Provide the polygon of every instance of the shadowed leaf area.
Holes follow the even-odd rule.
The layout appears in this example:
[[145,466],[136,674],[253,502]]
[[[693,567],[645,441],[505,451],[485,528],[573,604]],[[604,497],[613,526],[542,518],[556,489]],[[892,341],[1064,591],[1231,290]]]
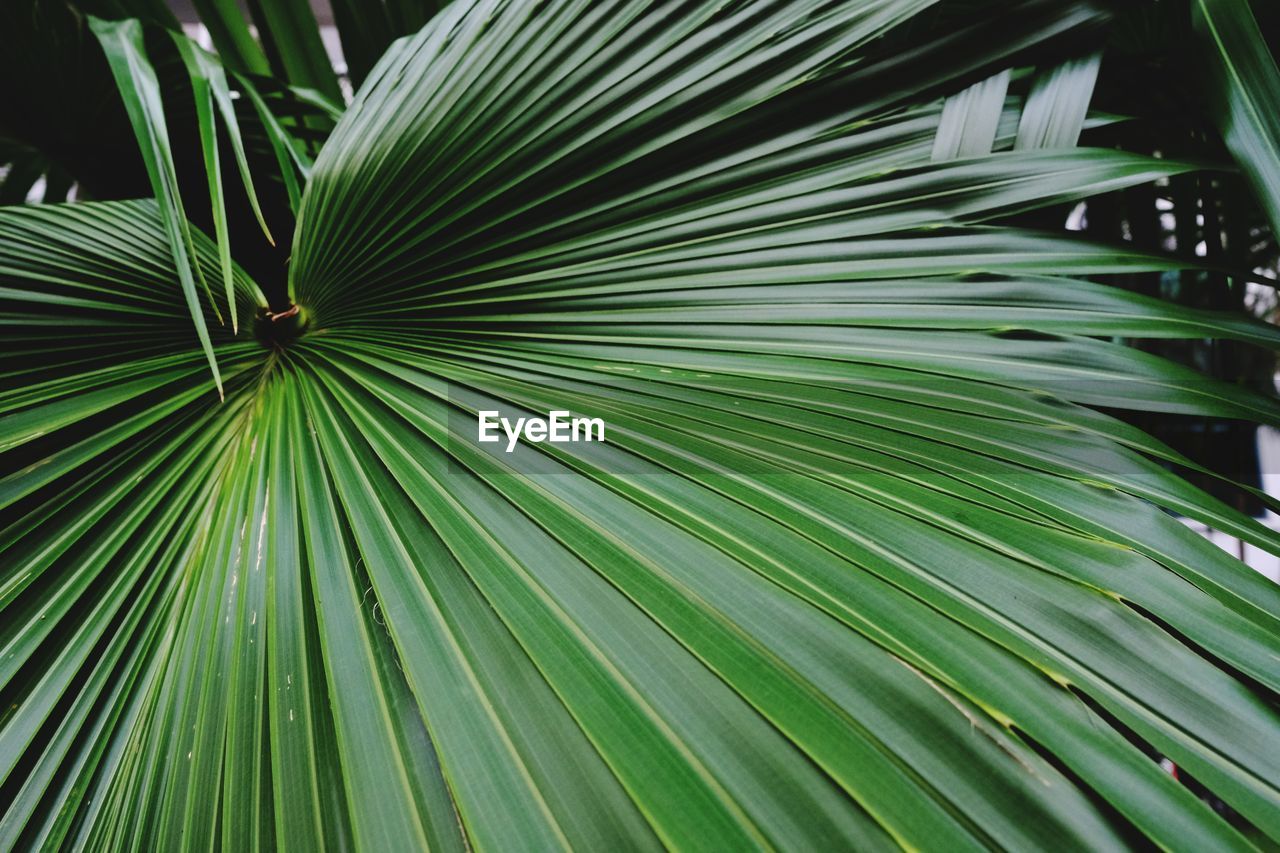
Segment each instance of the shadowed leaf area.
[[[359,37],[356,3],[335,4],[359,88],[314,158],[275,119],[242,76],[278,66],[319,105],[338,92],[317,41],[286,51],[292,2],[270,9],[264,55],[248,31],[211,28],[227,67],[177,38],[196,110],[177,118],[161,98],[140,25],[95,20],[157,197],[0,208],[0,849],[756,849],[1246,849],[1280,840],[1280,588],[1186,528],[1177,513],[1279,554],[1280,536],[1168,470],[1193,463],[1114,415],[1116,410],[1197,414],[1280,426],[1278,401],[1122,343],[1120,339],[1224,339],[1276,350],[1278,330],[1240,314],[1186,307],[1112,286],[1107,276],[1180,271],[1197,260],[1033,225],[1033,212],[1198,172],[1204,163],[1075,144],[1082,130],[1111,119],[1087,115],[1109,13],[1084,2],[455,0],[416,33],[391,43],[409,4],[390,3]],[[562,409],[605,421],[605,442],[523,444],[513,453],[474,441],[479,410],[531,417]],[[234,259],[262,221],[249,168],[272,199],[272,232],[293,232],[287,272],[250,272]],[[1232,135],[1270,211],[1272,113]],[[197,193],[169,152],[168,124],[199,120]],[[296,230],[277,224],[287,191],[296,195]],[[1263,49],[1238,54],[1271,86]],[[210,237],[183,212],[212,204]]]

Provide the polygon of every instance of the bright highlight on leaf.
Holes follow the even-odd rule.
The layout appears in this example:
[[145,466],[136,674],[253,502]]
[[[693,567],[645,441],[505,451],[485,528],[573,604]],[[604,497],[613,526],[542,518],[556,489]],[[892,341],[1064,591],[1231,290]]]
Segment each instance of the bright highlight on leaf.
[[[320,123],[266,108],[282,92],[240,76],[271,54],[314,114],[338,110],[310,35],[279,58],[289,30],[272,23],[262,58],[225,3],[199,3],[246,103],[237,117],[221,62],[175,36],[194,90],[194,151],[213,200],[214,241],[186,222],[157,81],[136,22],[95,23],[140,138],[156,198],[0,208],[0,574],[0,849],[795,849],[1251,849],[1280,839],[1280,588],[1186,527],[1175,512],[1280,555],[1280,535],[1172,471],[1198,465],[1115,415],[1126,409],[1280,424],[1278,401],[1122,342],[1214,339],[1280,350],[1275,326],[1120,289],[1112,276],[1178,272],[1192,259],[1025,225],[1028,213],[1205,173],[1191,161],[1076,145],[1094,91],[1108,16],[1093,3],[1041,0],[960,5],[914,0],[659,3],[646,0],[454,0],[415,34],[393,41],[417,11],[390,1],[364,26],[337,3],[362,84],[313,160]],[[222,121],[258,223],[272,198],[298,215],[288,267],[250,277],[231,232],[215,124]],[[511,454],[476,440],[481,412],[525,419],[557,410],[601,419],[603,442],[525,442]],[[193,282],[212,275],[253,329],[217,326]],[[206,362],[219,371],[224,403],[208,396]],[[1214,795],[1218,810],[1164,767]],[[292,3],[266,20],[299,20]]]

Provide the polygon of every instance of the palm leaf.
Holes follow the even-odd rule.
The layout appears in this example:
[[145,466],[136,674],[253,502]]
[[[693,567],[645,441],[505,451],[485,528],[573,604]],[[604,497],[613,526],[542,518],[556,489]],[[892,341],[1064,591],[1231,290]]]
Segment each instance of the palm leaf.
[[[3,847],[700,848],[1250,848],[1252,835],[1280,839],[1279,589],[1174,519],[1172,509],[1280,554],[1278,535],[1161,467],[1189,460],[1099,408],[1186,412],[1280,424],[1276,401],[1109,340],[1213,337],[1277,347],[1273,326],[1135,295],[1087,277],[1182,267],[1178,259],[1017,226],[1018,213],[1194,171],[1197,164],[1066,145],[1081,121],[1090,68],[1049,72],[1027,105],[981,97],[983,150],[935,160],[937,139],[969,129],[948,99],[1106,21],[1090,3],[992,3],[934,39],[911,29],[928,0],[745,4],[461,0],[383,55],[309,170],[287,283],[298,314],[267,315],[260,283],[232,265],[233,292],[263,343],[210,327],[227,400],[207,394],[162,202],[113,202],[0,209],[0,318],[13,354],[0,383],[0,672]],[[526,417],[554,408],[605,420],[603,444],[523,444],[512,452],[475,440],[478,411]],[[1150,754],[1165,756],[1231,807],[1225,818],[1163,770]],[[215,276],[226,256],[193,228],[192,262]],[[1042,128],[1014,151],[1019,126]]]
[[340,98],[338,81],[325,50],[311,5],[307,0],[249,0],[255,21],[260,22],[259,35],[278,77],[298,86],[314,89],[331,98]]
[[1200,41],[1217,120],[1225,141],[1249,176],[1274,228],[1280,221],[1280,123],[1273,105],[1280,96],[1280,70],[1260,32],[1247,0],[1194,0],[1193,19]]
[[196,108],[202,152],[204,157],[223,282],[232,322],[233,332],[238,331],[238,318],[234,309],[235,293],[226,207],[222,190],[221,168],[214,111],[215,105],[224,125],[234,153],[239,172],[256,219],[268,240],[274,243],[264,219],[251,176],[225,73],[217,61],[185,37],[175,34],[174,41],[190,76]]
[[[171,150],[158,81],[147,57],[140,23],[135,20],[115,22],[91,18],[91,26],[98,36],[120,90],[125,94],[125,105],[136,134],[156,197],[160,200],[171,248],[185,298],[220,396],[223,392],[222,382],[196,289],[198,278],[220,324],[222,320],[207,282],[191,258],[194,253],[191,230],[183,205]],[[223,267],[230,287],[229,254]],[[211,116],[201,123],[211,130]]]

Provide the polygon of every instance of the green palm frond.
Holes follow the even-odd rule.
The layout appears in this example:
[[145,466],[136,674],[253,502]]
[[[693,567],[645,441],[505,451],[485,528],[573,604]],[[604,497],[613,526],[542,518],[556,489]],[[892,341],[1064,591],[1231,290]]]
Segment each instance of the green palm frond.
[[1280,69],[1262,36],[1247,0],[1194,0],[1192,14],[1206,60],[1219,123],[1224,139],[1250,177],[1274,227],[1280,224],[1280,121],[1274,107],[1280,96]]
[[[1280,331],[1252,319],[1173,304],[1103,283],[1108,274],[1181,270],[1192,260],[1021,225],[1026,212],[1200,171],[1200,163],[1077,146],[1107,15],[1091,2],[985,3],[945,30],[921,28],[930,0],[791,3],[459,0],[383,53],[313,161],[283,134],[274,154],[307,165],[287,276],[250,276],[221,234],[174,239],[175,198],[0,207],[0,514],[0,849],[658,849],[1245,849],[1280,835],[1280,588],[1184,526],[1176,512],[1280,554],[1280,535],[1170,471],[1195,464],[1110,411],[1188,412],[1280,426],[1278,401],[1123,344],[1119,339],[1221,339],[1280,349]],[[476,441],[478,412],[530,417],[557,410],[603,419],[605,442],[503,446]],[[228,284],[235,331],[183,279],[196,273]],[[1164,756],[1227,805],[1217,812],[1159,765]],[[193,311],[226,390],[220,403],[192,329]],[[369,24],[366,53],[395,27]],[[216,144],[191,155],[216,164]]]

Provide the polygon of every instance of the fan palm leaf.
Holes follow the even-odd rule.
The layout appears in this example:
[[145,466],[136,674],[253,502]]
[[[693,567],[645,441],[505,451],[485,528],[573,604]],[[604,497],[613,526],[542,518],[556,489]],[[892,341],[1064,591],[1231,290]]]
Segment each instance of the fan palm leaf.
[[[1097,69],[1091,41],[1107,16],[1089,2],[993,3],[941,36],[912,32],[929,0],[824,3],[460,0],[384,53],[325,143],[304,184],[287,280],[256,281],[195,227],[175,238],[176,197],[0,208],[0,314],[8,353],[0,387],[0,691],[0,847],[46,848],[713,849],[1250,848],[1259,835],[1280,840],[1280,589],[1185,527],[1173,510],[1280,554],[1280,536],[1166,469],[1190,461],[1103,410],[1180,411],[1280,425],[1277,401],[1115,342],[1115,338],[1225,338],[1275,349],[1280,333],[1259,321],[1168,304],[1091,280],[1112,273],[1180,269],[1183,260],[1020,226],[1016,214],[1201,169],[1197,163],[1073,146]],[[605,442],[504,447],[475,440],[478,412],[531,417],[557,409],[604,420]],[[1037,64],[1051,56],[1026,111],[1008,98],[1004,70]],[[240,335],[190,286],[195,274],[228,283]],[[1232,809],[1219,815],[1151,758],[1156,753],[1192,775]],[[286,291],[298,312],[272,310],[264,293]],[[207,357],[216,363],[226,400],[215,395]]]

